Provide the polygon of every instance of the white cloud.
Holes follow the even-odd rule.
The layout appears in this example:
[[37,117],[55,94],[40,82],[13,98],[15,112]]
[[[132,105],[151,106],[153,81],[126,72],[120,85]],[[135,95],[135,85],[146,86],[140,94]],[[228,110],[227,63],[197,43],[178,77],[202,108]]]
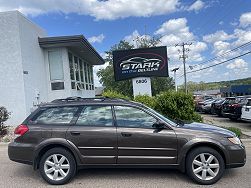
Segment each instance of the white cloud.
[[217,55],[217,56],[220,55],[221,55],[227,51],[230,50],[230,43],[222,41],[218,41],[213,44],[214,48],[213,53]]
[[140,44],[136,41],[141,40],[144,38],[149,39],[152,37],[149,35],[140,35],[140,33],[136,30],[134,31],[133,32],[133,33],[124,37],[124,40],[128,42],[132,45],[136,47],[138,47],[138,44]]
[[237,59],[232,63],[228,64],[226,67],[229,69],[243,69],[244,70],[248,68],[248,63],[242,59]]
[[203,8],[204,6],[205,8],[205,3],[203,1],[199,0],[197,0],[197,1],[193,3],[190,7],[187,8],[188,11],[196,11],[196,12]]
[[[192,32],[190,32],[189,28],[187,25],[187,19],[185,18],[178,18],[176,19],[171,19],[163,23],[160,27],[155,33],[156,35],[160,35],[161,45],[166,45],[167,47],[167,51],[168,55],[171,59],[171,61],[179,61],[179,56],[178,49],[180,48],[175,47],[175,43],[176,44],[183,42],[190,42],[194,40],[196,38]],[[189,55],[189,59],[187,60],[195,61],[199,61],[203,60],[203,58],[201,54],[207,47],[206,43],[202,42],[193,42],[193,44],[189,47],[190,51],[188,55]]]
[[223,41],[230,40],[234,38],[234,36],[232,35],[227,34],[225,31],[221,30],[219,30],[212,34],[210,34],[203,36],[203,40],[206,42],[211,43],[215,43],[217,41]]
[[91,43],[102,43],[105,37],[104,34],[101,34],[97,36],[93,36],[89,38],[88,37],[88,41]]
[[241,15],[239,20],[240,24],[240,26],[245,28],[246,27],[250,25],[251,25],[251,12],[246,12],[248,13],[245,13]]
[[133,16],[138,17],[147,17],[157,15],[162,15],[171,13],[177,11],[180,4],[178,0],[152,0],[142,1],[120,0],[107,0],[103,1],[99,0],[76,0],[72,1],[66,0],[43,0],[39,1],[29,0],[20,0],[12,1],[0,0],[0,11],[18,10],[26,15],[30,15],[34,16],[47,13],[54,12],[58,12],[67,14],[70,13],[76,13],[82,15],[89,15],[94,17],[98,20],[112,20],[120,18],[124,18]]

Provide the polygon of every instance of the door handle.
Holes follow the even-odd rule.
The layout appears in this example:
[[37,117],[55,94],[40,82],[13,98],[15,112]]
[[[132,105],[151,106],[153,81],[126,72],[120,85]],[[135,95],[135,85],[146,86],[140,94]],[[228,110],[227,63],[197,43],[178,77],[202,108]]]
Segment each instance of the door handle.
[[121,135],[124,137],[129,137],[133,135],[130,133],[125,132],[121,132]]
[[80,132],[77,132],[73,131],[69,133],[74,136],[80,135]]

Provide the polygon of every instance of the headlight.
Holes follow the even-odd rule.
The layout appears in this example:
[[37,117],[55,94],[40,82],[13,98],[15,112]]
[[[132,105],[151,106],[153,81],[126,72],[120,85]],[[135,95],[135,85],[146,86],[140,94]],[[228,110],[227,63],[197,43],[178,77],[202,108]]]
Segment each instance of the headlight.
[[237,145],[241,145],[242,144],[239,138],[237,137],[229,137],[228,140],[232,143]]

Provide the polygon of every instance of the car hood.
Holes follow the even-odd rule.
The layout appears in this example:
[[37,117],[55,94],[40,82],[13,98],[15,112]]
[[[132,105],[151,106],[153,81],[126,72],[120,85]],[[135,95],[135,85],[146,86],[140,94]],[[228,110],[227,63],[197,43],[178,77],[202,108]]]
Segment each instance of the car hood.
[[194,122],[192,123],[186,123],[181,127],[183,128],[192,130],[203,131],[210,133],[223,134],[225,136],[232,137],[237,136],[233,132],[223,128],[218,127],[214,125],[212,125],[201,123]]

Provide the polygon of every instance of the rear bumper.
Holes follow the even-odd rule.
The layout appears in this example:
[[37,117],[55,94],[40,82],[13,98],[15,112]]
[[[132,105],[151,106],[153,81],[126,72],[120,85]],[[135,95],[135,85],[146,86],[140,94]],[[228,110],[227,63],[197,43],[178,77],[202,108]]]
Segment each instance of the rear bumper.
[[225,117],[230,118],[236,118],[237,119],[241,117],[241,114],[233,113],[228,113],[223,111],[222,115]]
[[33,163],[33,158],[32,160],[33,154],[33,148],[30,144],[26,144],[13,142],[8,145],[8,155],[10,160],[21,163],[26,164],[32,165]]
[[243,118],[241,118],[241,120],[249,122],[251,122],[251,119]]

